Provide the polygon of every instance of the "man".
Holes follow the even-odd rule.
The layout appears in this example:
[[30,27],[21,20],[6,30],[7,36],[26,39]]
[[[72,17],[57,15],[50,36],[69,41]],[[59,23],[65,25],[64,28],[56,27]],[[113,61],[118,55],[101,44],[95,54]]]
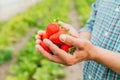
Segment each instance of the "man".
[[[71,65],[84,61],[83,72],[83,80],[120,80],[120,38],[120,0],[97,0],[92,6],[92,13],[90,18],[87,23],[86,27],[80,30],[79,37],[80,38],[76,38],[66,35],[60,35],[60,40],[65,43],[68,44],[75,46],[77,49],[74,53],[73,55],[68,54],[64,51],[58,48],[57,46],[47,39],[44,39],[44,43],[53,51],[54,55],[51,55],[44,50],[38,43],[40,42],[40,36],[37,36],[43,32],[44,31],[39,31],[38,35],[36,36],[37,42],[36,47],[39,52],[45,57],[54,62],[66,65]],[[58,22],[65,28],[70,29],[71,33],[72,34],[78,36],[78,33],[69,25],[62,22]]]

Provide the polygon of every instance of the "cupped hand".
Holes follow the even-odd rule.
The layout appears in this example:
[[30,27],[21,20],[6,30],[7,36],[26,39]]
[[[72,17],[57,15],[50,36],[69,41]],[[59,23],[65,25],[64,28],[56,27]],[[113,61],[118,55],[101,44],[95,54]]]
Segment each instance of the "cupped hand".
[[46,45],[47,46],[48,46],[51,51],[52,51],[54,55],[52,55],[46,51],[38,44],[40,42],[38,39],[36,45],[36,49],[45,57],[51,61],[62,64],[70,66],[79,62],[86,60],[90,60],[94,59],[94,55],[95,57],[94,53],[93,55],[91,51],[94,51],[90,49],[94,49],[94,47],[90,41],[85,39],[86,40],[77,38],[71,36],[65,35],[61,35],[60,38],[61,41],[65,43],[73,46],[76,47],[76,50],[73,54],[72,56],[71,54],[64,52],[66,51],[62,50],[54,44],[48,39],[44,39],[43,41]]

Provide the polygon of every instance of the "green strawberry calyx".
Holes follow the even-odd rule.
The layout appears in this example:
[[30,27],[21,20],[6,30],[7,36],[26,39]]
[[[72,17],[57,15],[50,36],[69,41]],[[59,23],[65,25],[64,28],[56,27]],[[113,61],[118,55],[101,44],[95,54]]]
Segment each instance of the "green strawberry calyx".
[[76,48],[75,47],[71,47],[69,50],[69,53],[72,54],[75,52]]

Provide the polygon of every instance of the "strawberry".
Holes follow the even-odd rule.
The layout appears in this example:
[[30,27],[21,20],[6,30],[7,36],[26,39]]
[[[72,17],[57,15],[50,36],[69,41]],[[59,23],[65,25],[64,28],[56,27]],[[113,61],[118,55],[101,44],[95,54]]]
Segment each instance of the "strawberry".
[[46,33],[48,36],[49,37],[53,34],[59,31],[59,28],[57,24],[48,24],[46,28]]
[[41,40],[40,44],[44,49],[45,50],[50,53],[51,51]]
[[59,36],[62,34],[66,34],[66,30],[61,28],[58,32],[50,36],[50,38],[49,38],[53,43],[58,44],[62,44],[64,43],[60,41]]
[[61,49],[67,52],[68,53],[73,54],[73,52],[77,49],[75,47],[68,45],[60,41],[59,36],[62,34],[68,34],[69,36],[69,34],[74,37],[77,38],[77,36],[71,35],[69,31],[70,30],[65,30],[64,28],[60,28],[58,24],[53,23],[49,23],[51,24],[48,24],[46,28],[46,32],[41,34],[40,33],[41,40],[40,44],[44,49],[45,50],[53,55],[52,51],[43,43],[43,40],[46,38],[50,40],[55,44]]
[[48,38],[48,35],[45,33],[43,33],[39,36],[41,36],[41,40],[43,41],[43,39]]
[[63,51],[69,52],[69,49],[72,47],[66,44],[62,44],[64,45],[61,45],[60,49],[65,50]]

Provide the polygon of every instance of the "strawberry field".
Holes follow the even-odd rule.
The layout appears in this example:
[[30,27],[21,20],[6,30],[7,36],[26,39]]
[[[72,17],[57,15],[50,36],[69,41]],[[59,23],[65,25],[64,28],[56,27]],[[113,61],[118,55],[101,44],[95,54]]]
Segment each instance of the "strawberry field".
[[50,0],[42,0],[42,1],[38,3],[32,7],[25,11],[13,17],[7,21],[3,22],[0,23],[0,80],[55,80],[67,77],[67,73],[66,75],[63,69],[64,67],[65,66],[51,62],[46,59],[36,50],[35,45],[36,44],[35,40],[35,36],[39,30],[45,30],[48,23],[51,23],[54,19],[58,19],[64,22],[73,24],[72,23],[69,15],[71,12],[71,2],[74,3],[74,8],[78,15],[78,22],[81,22],[81,27],[85,25],[86,21],[89,17],[91,9],[90,7],[94,0]]

